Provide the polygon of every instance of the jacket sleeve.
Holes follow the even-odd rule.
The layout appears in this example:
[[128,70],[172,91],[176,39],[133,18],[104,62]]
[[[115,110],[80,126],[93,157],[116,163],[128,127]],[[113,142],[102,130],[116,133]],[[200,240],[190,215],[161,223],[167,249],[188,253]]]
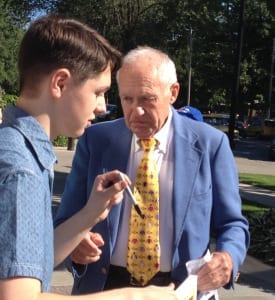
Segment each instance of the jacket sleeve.
[[248,228],[248,222],[242,214],[241,201],[239,193],[239,187],[238,174],[236,164],[226,136],[224,136],[213,158],[211,170],[212,174],[213,202],[211,221],[211,229],[216,241],[216,251],[224,251],[230,254],[233,262],[233,270],[231,286],[233,285],[233,280],[237,274],[239,268],[245,259],[250,240]]

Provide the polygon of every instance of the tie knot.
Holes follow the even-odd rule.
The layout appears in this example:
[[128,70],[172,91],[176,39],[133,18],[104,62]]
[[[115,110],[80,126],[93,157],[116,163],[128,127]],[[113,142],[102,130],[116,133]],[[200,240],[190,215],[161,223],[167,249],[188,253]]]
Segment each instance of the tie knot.
[[154,150],[156,143],[157,145],[157,140],[153,138],[148,138],[150,139],[142,139],[140,140],[140,144],[143,150],[145,151],[149,151]]

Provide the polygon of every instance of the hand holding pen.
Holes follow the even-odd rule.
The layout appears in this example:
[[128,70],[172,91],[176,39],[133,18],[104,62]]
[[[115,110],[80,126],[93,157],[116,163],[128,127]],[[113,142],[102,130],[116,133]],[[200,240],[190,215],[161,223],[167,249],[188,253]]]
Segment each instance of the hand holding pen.
[[90,195],[88,199],[84,208],[83,209],[88,213],[90,221],[91,220],[95,219],[95,223],[98,223],[106,218],[112,206],[118,204],[122,201],[123,197],[122,193],[128,185],[127,179],[123,180],[122,181],[117,170],[113,170],[96,176],[93,185]]
[[[141,218],[144,219],[144,214],[142,214],[141,210],[131,190],[128,184],[126,188],[127,189],[125,189],[133,204],[136,211]],[[123,180],[124,182],[124,177],[122,173],[120,172],[119,171],[119,175],[122,181]]]

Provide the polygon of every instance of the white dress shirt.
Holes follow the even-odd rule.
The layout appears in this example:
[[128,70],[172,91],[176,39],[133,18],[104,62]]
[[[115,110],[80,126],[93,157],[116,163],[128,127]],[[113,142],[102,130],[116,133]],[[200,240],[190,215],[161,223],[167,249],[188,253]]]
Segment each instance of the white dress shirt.
[[[174,132],[171,120],[172,120],[172,112],[170,111],[167,121],[161,130],[154,136],[159,142],[158,146],[154,152],[154,157],[156,161],[159,172],[160,204],[160,246],[161,250],[160,263],[160,271],[165,272],[171,271],[173,235],[173,216],[172,203],[173,181],[174,161],[173,132]],[[125,198],[123,202],[123,213],[121,223],[115,248],[113,255],[111,258],[111,264],[119,266],[126,267],[128,238],[131,202],[125,192],[124,196]],[[133,135],[127,169],[127,173],[133,184],[136,170],[144,152],[139,145],[137,136]]]

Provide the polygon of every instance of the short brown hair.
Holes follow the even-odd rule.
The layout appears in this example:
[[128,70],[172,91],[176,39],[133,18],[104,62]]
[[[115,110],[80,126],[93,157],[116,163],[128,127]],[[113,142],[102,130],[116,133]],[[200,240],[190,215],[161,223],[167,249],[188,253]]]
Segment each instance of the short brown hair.
[[24,86],[30,87],[42,77],[59,68],[68,68],[76,81],[80,83],[86,79],[93,77],[104,71],[110,63],[111,71],[115,71],[120,67],[121,53],[117,50],[102,36],[97,31],[82,23],[73,19],[68,19],[52,15],[48,15],[40,18],[32,23],[23,38],[20,46],[18,63],[20,80],[20,92]]

